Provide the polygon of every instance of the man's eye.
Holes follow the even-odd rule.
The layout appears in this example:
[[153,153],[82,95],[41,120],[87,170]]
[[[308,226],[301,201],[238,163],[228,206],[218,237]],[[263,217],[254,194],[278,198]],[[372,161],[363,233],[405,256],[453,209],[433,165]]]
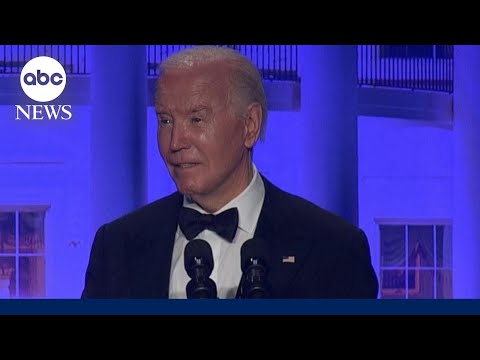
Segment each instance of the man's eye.
[[193,123],[198,123],[202,121],[202,119],[198,117],[192,117],[191,120]]
[[160,118],[159,121],[160,125],[167,125],[171,123],[171,119],[164,118]]

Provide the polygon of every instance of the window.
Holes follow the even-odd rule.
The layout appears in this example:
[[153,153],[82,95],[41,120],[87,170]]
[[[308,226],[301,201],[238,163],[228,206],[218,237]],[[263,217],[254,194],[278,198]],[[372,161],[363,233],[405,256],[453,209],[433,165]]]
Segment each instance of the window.
[[452,297],[452,238],[451,225],[447,224],[379,224],[380,236],[380,298],[421,298],[436,299]]
[[380,56],[384,58],[423,58],[446,59],[453,59],[453,45],[380,45]]
[[37,298],[45,296],[45,249],[44,222],[47,206],[23,206],[21,207],[0,207],[0,298]]

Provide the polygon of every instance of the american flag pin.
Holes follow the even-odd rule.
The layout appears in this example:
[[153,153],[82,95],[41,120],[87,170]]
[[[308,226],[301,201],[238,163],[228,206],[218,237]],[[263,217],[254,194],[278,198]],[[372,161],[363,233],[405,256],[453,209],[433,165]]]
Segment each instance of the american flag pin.
[[295,263],[295,256],[291,256],[292,255],[288,256],[282,256],[282,263]]

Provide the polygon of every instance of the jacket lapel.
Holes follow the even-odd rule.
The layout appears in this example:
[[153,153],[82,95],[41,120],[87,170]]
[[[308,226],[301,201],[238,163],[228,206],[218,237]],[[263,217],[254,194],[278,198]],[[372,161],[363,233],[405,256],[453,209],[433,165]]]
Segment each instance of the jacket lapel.
[[182,195],[176,192],[161,202],[153,203],[152,206],[157,206],[157,208],[150,211],[151,217],[145,219],[144,224],[139,224],[138,231],[130,237],[125,247],[125,255],[128,262],[128,269],[130,288],[130,297],[137,298],[168,298],[170,270],[171,264],[174,241],[177,228],[178,213],[182,203]]
[[284,192],[275,186],[262,176],[265,186],[265,200],[259,218],[255,233],[255,237],[267,242],[268,249],[271,256],[268,260],[269,270],[267,277],[272,288],[272,297],[288,297],[295,277],[302,268],[306,261],[311,245],[311,236],[305,236],[300,227],[296,216],[289,205],[289,196]]

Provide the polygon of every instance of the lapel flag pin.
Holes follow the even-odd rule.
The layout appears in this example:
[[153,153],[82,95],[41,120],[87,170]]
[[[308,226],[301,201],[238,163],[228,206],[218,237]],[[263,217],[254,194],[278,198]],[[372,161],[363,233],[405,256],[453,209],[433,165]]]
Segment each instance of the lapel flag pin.
[[282,263],[295,263],[295,256],[291,256],[291,255],[289,256],[283,256],[282,259]]

